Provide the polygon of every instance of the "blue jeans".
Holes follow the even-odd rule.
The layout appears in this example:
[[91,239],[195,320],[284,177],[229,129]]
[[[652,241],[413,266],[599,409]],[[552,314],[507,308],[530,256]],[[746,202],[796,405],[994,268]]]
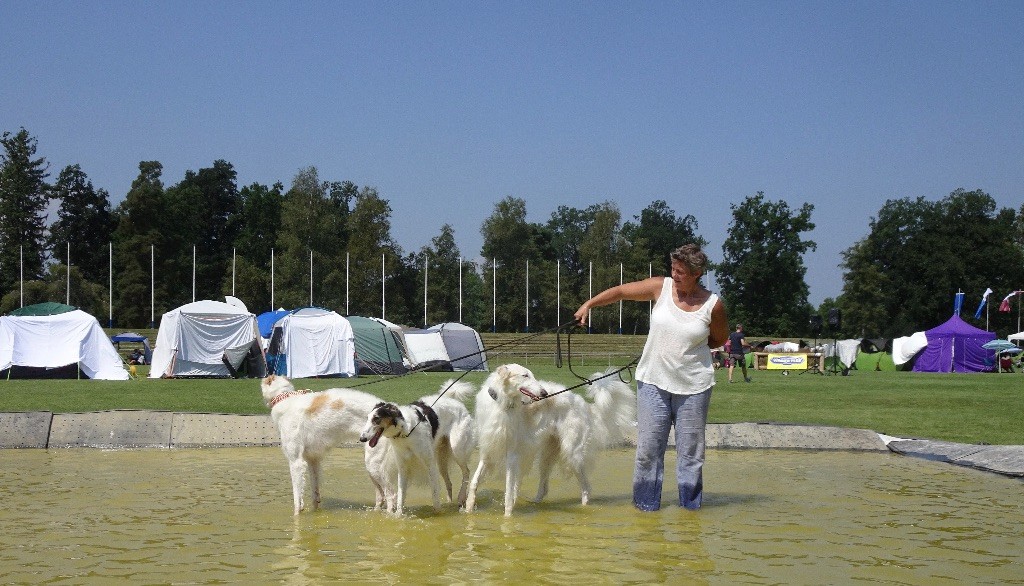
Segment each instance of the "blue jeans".
[[692,510],[700,509],[703,489],[702,468],[705,457],[705,429],[712,388],[695,395],[682,395],[670,393],[650,384],[638,381],[637,403],[638,434],[633,486],[633,499],[635,507],[644,511],[654,511],[660,509],[664,471],[664,459],[667,448],[669,431],[674,425],[677,460],[676,472],[680,506]]

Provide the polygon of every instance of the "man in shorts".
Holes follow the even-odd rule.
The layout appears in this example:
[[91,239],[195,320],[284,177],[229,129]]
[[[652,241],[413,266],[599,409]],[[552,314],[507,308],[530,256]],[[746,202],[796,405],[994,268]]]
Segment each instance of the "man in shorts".
[[729,354],[728,382],[733,383],[733,369],[738,362],[741,365],[743,377],[746,382],[751,382],[751,378],[747,374],[747,365],[745,355],[745,348],[750,346],[746,342],[744,337],[742,324],[737,324],[734,332],[729,335],[729,343],[730,347]]

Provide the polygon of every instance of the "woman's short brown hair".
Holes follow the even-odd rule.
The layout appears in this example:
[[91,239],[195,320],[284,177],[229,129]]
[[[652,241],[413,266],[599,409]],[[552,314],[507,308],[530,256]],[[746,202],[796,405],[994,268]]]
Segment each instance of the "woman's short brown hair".
[[707,256],[697,244],[693,243],[689,243],[675,249],[669,254],[672,260],[681,262],[691,271],[698,271],[703,275],[706,271],[708,260]]

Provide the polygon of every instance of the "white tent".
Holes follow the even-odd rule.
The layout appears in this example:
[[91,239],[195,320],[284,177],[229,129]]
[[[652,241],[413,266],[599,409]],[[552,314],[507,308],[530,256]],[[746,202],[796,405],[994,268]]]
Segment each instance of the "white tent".
[[205,300],[187,304],[163,314],[157,336],[149,378],[194,377],[233,377],[233,368],[229,363],[236,364],[252,351],[259,352],[258,333],[255,316],[247,311],[224,302]]
[[[356,376],[355,355],[355,337],[350,322],[335,312],[313,307],[294,310],[275,323],[268,353],[285,362],[284,374],[292,378],[300,378],[326,376]],[[276,367],[274,372],[282,372]]]
[[[46,315],[0,316],[0,371],[6,371],[8,375],[19,366],[38,370],[39,376],[45,376],[45,369],[55,369],[77,364],[81,373],[91,379],[110,380],[128,380],[129,376],[119,355],[95,318],[84,311],[75,309],[64,313]],[[28,371],[25,376],[37,376]]]
[[1007,339],[1012,342],[1015,341],[1024,341],[1024,332],[1020,332],[1018,333],[1009,335]]
[[452,371],[452,369],[449,356],[440,332],[436,331],[414,329],[405,331],[404,337],[409,358],[414,369]]

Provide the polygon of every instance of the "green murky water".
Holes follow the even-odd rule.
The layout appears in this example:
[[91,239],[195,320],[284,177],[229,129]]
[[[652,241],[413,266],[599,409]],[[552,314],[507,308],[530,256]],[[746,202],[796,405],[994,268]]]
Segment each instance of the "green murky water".
[[[573,481],[557,478],[545,504],[521,503],[510,520],[502,516],[503,480],[491,476],[481,490],[478,511],[468,516],[451,508],[433,512],[426,489],[418,488],[409,497],[410,514],[398,519],[367,509],[373,498],[359,449],[336,449],[326,467],[323,509],[293,518],[285,458],[276,447],[204,450],[4,450],[0,456],[0,584],[180,584],[477,583],[612,584],[623,583],[736,584],[825,584],[863,582],[894,584],[1024,583],[1024,482],[940,463],[885,454],[778,451],[708,451],[705,505],[697,514],[670,505],[655,513],[637,513],[630,504],[631,450],[605,451],[595,474],[592,505],[581,508]],[[522,491],[529,496],[536,487],[532,475]],[[666,486],[665,503],[673,503],[673,486]]]

